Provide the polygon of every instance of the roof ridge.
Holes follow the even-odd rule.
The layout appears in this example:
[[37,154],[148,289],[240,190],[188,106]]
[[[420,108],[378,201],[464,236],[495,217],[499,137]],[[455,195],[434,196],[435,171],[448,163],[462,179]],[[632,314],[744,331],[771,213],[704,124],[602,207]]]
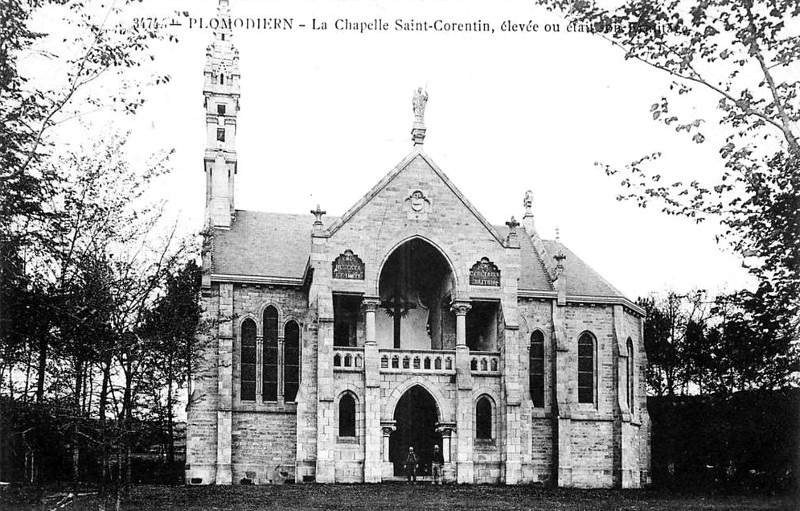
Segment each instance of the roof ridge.
[[547,254],[546,247],[541,243],[542,239],[538,237],[538,232],[534,231],[533,233],[528,233],[526,228],[527,239],[533,249],[533,253],[537,260],[539,262],[552,289],[555,290],[554,281],[554,276],[543,259],[535,243],[533,238],[536,237],[540,242],[542,246],[542,249],[546,255]]

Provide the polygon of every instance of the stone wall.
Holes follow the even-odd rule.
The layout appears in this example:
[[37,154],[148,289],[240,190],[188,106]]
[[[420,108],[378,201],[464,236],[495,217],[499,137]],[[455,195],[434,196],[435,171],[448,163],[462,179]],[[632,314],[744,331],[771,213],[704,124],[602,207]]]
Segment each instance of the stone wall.
[[[334,372],[334,410],[336,437],[334,446],[335,478],[336,482],[347,483],[358,483],[364,481],[364,466],[366,439],[365,430],[365,415],[364,411],[365,401],[363,372]],[[355,398],[356,412],[356,434],[354,438],[347,437],[343,438],[338,435],[339,413],[339,403],[341,398],[347,392]]]
[[192,392],[187,409],[186,474],[186,481],[190,484],[213,484],[216,478],[217,444],[218,374],[217,359],[218,341],[217,343],[218,330],[215,322],[218,315],[219,287],[214,285],[203,299],[204,311],[204,318],[210,326],[208,330],[199,332],[197,340],[198,348],[198,366],[191,382]]
[[[314,421],[306,420],[306,432],[298,431],[297,413],[317,417],[313,401],[316,391],[316,321],[308,311],[307,298],[298,290],[273,286],[237,285],[231,288],[232,328],[232,379],[231,460],[234,485],[247,477],[260,485],[315,473],[307,461],[316,458]],[[566,401],[571,404],[569,435],[572,486],[607,487],[619,484],[636,487],[649,482],[649,420],[644,399],[645,358],[641,337],[640,319],[625,310],[618,331],[634,340],[636,398],[631,415],[615,413],[619,396],[615,378],[617,360],[613,306],[571,304],[565,307],[567,353],[570,381]],[[458,433],[475,435],[474,404],[482,393],[490,396],[494,403],[493,441],[477,441],[471,437],[472,481],[479,484],[504,482],[506,432],[516,427],[522,440],[520,481],[553,484],[557,465],[556,450],[553,325],[551,301],[525,300],[519,302],[520,324],[516,361],[522,393],[520,415],[508,415],[504,402],[503,377],[472,375],[470,428],[457,424],[451,443],[451,459],[458,460]],[[261,314],[268,303],[278,307],[280,326],[292,318],[302,325],[302,379],[298,403],[241,402],[239,398],[239,326],[245,317],[252,317],[258,325],[258,337],[262,336]],[[218,347],[213,330],[207,345],[208,363],[195,380],[193,404],[189,411],[190,425],[187,442],[188,482],[213,483],[217,461],[219,369],[214,360]],[[340,483],[364,481],[365,440],[364,403],[364,374],[360,371],[335,371],[332,428],[338,423],[338,400],[342,392],[351,392],[357,399],[357,437],[333,441],[333,478]],[[396,403],[413,384],[425,387],[437,402],[440,422],[460,423],[456,416],[457,388],[452,374],[417,374],[400,371],[380,373],[380,421],[392,421]],[[597,372],[596,403],[577,404],[577,338],[586,330],[596,337]],[[545,334],[545,407],[534,409],[530,396],[528,375],[530,334],[538,328]],[[217,313],[220,296],[216,285],[205,302],[209,314]]]
[[611,421],[583,420],[573,420],[571,426],[571,452],[573,459],[572,478],[573,486],[588,488],[613,487],[613,463],[614,451]]
[[294,480],[295,472],[296,422],[295,414],[291,412],[249,412],[234,412],[232,428],[232,446],[233,480],[235,485],[245,478],[250,479],[254,484],[281,483],[287,480]]

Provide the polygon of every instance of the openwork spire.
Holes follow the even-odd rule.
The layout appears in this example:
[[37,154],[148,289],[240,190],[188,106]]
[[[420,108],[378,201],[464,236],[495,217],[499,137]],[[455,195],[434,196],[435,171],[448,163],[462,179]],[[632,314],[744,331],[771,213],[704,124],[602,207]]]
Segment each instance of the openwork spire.
[[232,36],[232,29],[230,11],[230,5],[229,0],[219,0],[217,14],[218,26],[214,29],[215,39],[219,41],[230,41],[230,37]]

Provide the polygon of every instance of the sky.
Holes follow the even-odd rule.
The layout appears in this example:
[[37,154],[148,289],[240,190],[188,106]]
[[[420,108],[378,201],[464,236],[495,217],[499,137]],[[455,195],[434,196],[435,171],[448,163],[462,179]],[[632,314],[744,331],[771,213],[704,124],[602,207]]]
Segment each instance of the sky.
[[[595,161],[620,166],[657,150],[664,154],[654,169],[670,181],[712,181],[722,170],[715,130],[708,129],[706,144],[694,144],[689,137],[652,120],[650,105],[660,99],[670,82],[667,76],[643,64],[624,60],[620,51],[598,37],[566,32],[566,22],[527,1],[413,0],[398,2],[372,0],[285,1],[231,0],[232,16],[245,19],[274,18],[292,19],[292,30],[235,29],[233,39],[240,52],[241,98],[236,146],[238,157],[235,197],[236,209],[306,214],[318,204],[330,214],[340,216],[411,151],[412,94],[419,85],[428,89],[425,151],[493,225],[522,215],[525,190],[533,190],[535,225],[543,239],[559,239],[632,300],[656,291],[703,289],[718,293],[752,285],[738,257],[713,239],[720,226],[664,215],[656,205],[641,210],[632,202],[617,202],[621,177],[607,177]],[[172,175],[157,185],[188,233],[202,228],[205,186],[202,162],[206,134],[202,92],[205,49],[214,36],[211,29],[197,26],[215,16],[217,0],[144,0],[138,11],[142,17],[170,17],[180,10],[181,27],[164,27],[179,40],[157,44],[156,59],[144,69],[170,74],[170,82],[147,89],[145,106],[125,126],[133,132],[129,150],[132,161],[141,162],[151,151],[174,149]],[[394,31],[396,19],[489,23],[494,32]],[[684,106],[689,115],[713,118],[716,98],[697,92]],[[390,30],[365,32],[335,30],[338,19],[362,22],[378,19],[389,23]],[[503,32],[503,22],[539,24],[538,32]],[[560,24],[560,32],[544,32],[547,24]],[[329,30],[311,30],[325,21]]]

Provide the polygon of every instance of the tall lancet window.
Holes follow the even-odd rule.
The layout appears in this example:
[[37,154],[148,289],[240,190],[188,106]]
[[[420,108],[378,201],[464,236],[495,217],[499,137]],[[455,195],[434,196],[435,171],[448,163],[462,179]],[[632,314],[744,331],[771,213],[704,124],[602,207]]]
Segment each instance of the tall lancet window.
[[479,398],[476,405],[475,416],[476,438],[482,440],[492,440],[492,404],[488,396],[483,395]]
[[588,333],[583,333],[578,340],[578,403],[594,403],[595,393],[595,342],[593,336]]
[[277,401],[278,393],[278,313],[274,306],[269,306],[264,310],[263,321],[263,329],[264,333],[263,346],[263,384],[262,388],[264,401]]
[[284,400],[287,402],[295,402],[300,380],[300,331],[298,323],[292,320],[286,324],[284,332],[284,378],[283,382],[284,390]]
[[627,343],[627,362],[626,366],[627,372],[627,401],[629,412],[634,413],[634,393],[635,389],[634,380],[634,356],[633,343],[631,338],[628,338]]
[[356,404],[354,398],[350,393],[346,393],[341,396],[339,404],[339,421],[338,428],[339,432],[338,437],[356,437]]
[[240,397],[241,401],[255,401],[256,397],[256,325],[254,321],[250,319],[246,319],[241,326],[240,379],[241,384]]
[[531,340],[529,356],[529,362],[530,392],[534,407],[540,408],[544,407],[545,386],[544,357],[544,334],[540,331],[536,329],[531,336]]

